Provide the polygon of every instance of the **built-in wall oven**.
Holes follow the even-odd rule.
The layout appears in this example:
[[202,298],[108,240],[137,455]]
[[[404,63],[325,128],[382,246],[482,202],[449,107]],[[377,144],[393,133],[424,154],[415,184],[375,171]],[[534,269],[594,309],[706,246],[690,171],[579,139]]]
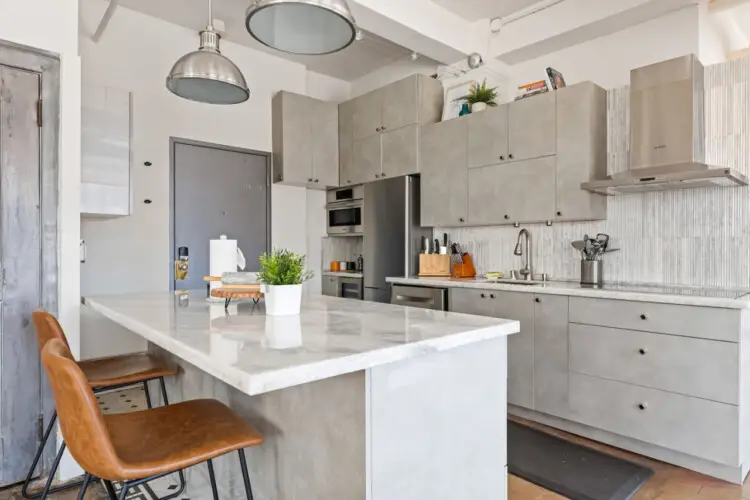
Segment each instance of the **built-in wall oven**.
[[329,236],[363,236],[363,218],[364,186],[359,185],[350,187],[331,190],[327,191],[327,232]]

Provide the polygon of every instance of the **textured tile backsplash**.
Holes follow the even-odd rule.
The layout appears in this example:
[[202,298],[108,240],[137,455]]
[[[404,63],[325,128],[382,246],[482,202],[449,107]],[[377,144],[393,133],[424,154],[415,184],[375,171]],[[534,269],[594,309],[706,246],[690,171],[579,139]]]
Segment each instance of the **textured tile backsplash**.
[[358,257],[363,253],[362,244],[363,246],[363,237],[324,237],[322,240],[322,247],[321,258],[322,256],[321,269],[324,271],[330,270],[330,261],[351,261],[356,262]]
[[[577,280],[580,276],[580,254],[570,246],[570,242],[582,238],[584,234],[606,233],[612,235],[613,246],[622,250],[605,255],[605,280],[724,287],[750,287],[750,190],[746,187],[733,188],[706,188],[626,195],[609,198],[607,221],[590,222],[522,225],[530,229],[533,239],[534,268],[536,273],[547,272],[552,278]],[[709,165],[730,167],[750,176],[750,59],[742,59],[706,67],[706,158]],[[519,228],[503,227],[445,228],[452,240],[461,242],[466,250],[472,253],[479,272],[504,271],[521,268],[522,257],[512,256]],[[629,87],[608,92],[608,170],[610,174],[627,170],[629,158]],[[444,233],[444,229],[436,229],[436,235]]]

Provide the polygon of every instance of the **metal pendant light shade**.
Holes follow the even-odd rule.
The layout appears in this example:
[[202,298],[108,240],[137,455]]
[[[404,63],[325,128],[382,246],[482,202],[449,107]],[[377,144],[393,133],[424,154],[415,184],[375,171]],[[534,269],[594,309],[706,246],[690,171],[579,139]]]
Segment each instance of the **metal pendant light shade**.
[[182,57],[176,62],[167,78],[166,85],[171,92],[180,97],[194,101],[212,104],[236,104],[244,102],[249,99],[250,93],[245,79],[239,68],[230,60],[221,54],[219,49],[220,35],[214,31],[211,25],[211,4],[209,0],[209,25],[205,30],[200,32],[200,49]]
[[345,0],[254,0],[247,10],[245,22],[248,32],[261,43],[269,47],[288,53],[304,55],[322,55],[337,52],[347,47],[355,40],[357,29],[355,21]]

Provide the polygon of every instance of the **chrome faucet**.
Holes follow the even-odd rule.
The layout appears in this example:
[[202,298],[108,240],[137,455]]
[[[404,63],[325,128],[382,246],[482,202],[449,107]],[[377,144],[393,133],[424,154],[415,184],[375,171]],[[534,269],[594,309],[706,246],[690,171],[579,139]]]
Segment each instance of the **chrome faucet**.
[[532,238],[530,232],[524,228],[519,233],[517,243],[514,250],[514,255],[519,256],[524,255],[524,251],[522,251],[521,239],[525,234],[525,266],[519,271],[523,279],[529,281],[533,280],[532,255],[531,257],[532,249]]

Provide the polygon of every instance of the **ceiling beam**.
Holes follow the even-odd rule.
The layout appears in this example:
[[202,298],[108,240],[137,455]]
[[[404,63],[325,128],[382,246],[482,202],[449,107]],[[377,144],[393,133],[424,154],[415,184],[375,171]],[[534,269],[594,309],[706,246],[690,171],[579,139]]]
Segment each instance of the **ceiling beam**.
[[350,8],[358,24],[361,28],[442,63],[449,64],[459,60],[473,52],[484,52],[483,46],[486,50],[486,42],[482,41],[483,37],[473,29],[473,24],[463,18],[428,0],[347,0]]
[[505,24],[491,43],[490,55],[507,64],[515,64],[528,60],[600,37],[613,32],[622,30],[689,6],[699,4],[701,0],[621,0],[613,1],[591,0],[566,0],[536,13]]
[[710,0],[708,4],[709,12],[713,13],[716,12],[721,12],[736,7],[740,5],[749,3],[750,0]]

